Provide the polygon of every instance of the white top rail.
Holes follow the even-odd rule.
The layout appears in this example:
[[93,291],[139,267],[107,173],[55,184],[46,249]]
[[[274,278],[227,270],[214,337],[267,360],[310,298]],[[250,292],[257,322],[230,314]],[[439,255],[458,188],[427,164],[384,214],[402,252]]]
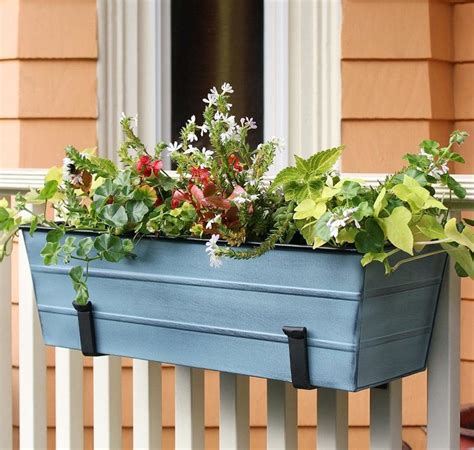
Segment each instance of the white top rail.
[[[42,187],[46,169],[0,169],[0,195],[9,195],[27,191],[33,188],[37,188]],[[450,205],[453,209],[460,210],[470,210],[474,209],[474,175],[454,175],[455,179],[467,189],[467,196],[461,200],[454,197]],[[343,173],[341,176],[361,179],[365,180],[368,184],[375,185],[380,181],[385,180],[386,174],[348,173]],[[441,197],[445,197],[449,194],[447,188],[439,186],[436,193]],[[174,176],[175,172],[169,171],[170,174]]]

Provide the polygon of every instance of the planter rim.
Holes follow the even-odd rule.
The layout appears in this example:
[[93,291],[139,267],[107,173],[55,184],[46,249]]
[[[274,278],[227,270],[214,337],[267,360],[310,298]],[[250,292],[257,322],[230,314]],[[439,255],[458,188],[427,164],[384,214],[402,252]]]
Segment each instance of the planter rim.
[[[343,252],[360,255],[361,257],[364,255],[357,251],[355,247],[351,246],[339,247],[335,247],[327,245],[319,247],[315,249],[308,245],[302,244],[286,244],[278,243],[274,248],[283,249],[295,249],[313,251],[326,251]],[[160,236],[153,235],[143,235],[143,239],[152,240],[160,240],[185,242],[204,243],[208,241],[208,239],[193,237],[180,236],[176,237]],[[67,230],[67,233],[74,234],[86,234],[95,235],[102,234],[100,230],[82,229],[74,229],[72,230]],[[262,242],[251,241],[243,244],[235,248],[249,248],[261,245]],[[50,227],[40,225],[35,229],[39,231],[48,231],[53,229]],[[29,231],[29,224],[22,224],[19,228],[24,231]],[[125,238],[133,236],[133,232],[128,234],[124,234],[119,236]],[[387,246],[385,251],[389,251],[395,247],[392,246]],[[218,243],[222,244],[226,244],[226,240],[219,240]]]

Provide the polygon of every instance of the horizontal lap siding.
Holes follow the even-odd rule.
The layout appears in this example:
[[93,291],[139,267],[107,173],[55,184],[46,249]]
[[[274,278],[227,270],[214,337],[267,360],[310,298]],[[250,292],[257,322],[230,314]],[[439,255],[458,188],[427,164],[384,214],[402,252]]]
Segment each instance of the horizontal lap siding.
[[[347,145],[341,166],[344,172],[392,172],[403,166],[401,158],[406,152],[417,152],[418,142],[429,137],[445,144],[452,129],[466,130],[472,135],[460,150],[466,160],[466,165],[454,164],[453,168],[456,173],[474,173],[474,27],[474,1],[460,3],[424,0],[371,1],[345,0],[343,6],[342,59],[342,142]],[[474,282],[463,279],[462,288],[461,362],[461,402],[474,402],[474,336],[473,332],[474,314]],[[419,374],[405,379],[403,383],[403,425],[426,425],[426,374]],[[368,424],[368,393],[361,393],[351,397],[350,406],[358,402],[357,424],[363,426]],[[423,448],[425,437],[420,435],[421,439],[411,436],[407,441],[415,448]]]

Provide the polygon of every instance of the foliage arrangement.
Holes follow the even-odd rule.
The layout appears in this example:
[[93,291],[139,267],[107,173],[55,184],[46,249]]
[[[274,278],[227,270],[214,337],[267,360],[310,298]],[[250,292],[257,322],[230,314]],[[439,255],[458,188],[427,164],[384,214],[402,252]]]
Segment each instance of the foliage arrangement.
[[[92,149],[80,151],[71,146],[67,147],[63,168],[54,167],[47,173],[43,188],[15,196],[15,207],[9,207],[6,200],[0,200],[0,259],[8,255],[20,225],[27,224],[33,234],[39,225],[50,228],[41,254],[46,265],[74,262],[70,272],[78,303],[86,303],[89,297],[87,282],[89,264],[97,259],[115,262],[135,256],[133,250],[144,235],[208,238],[205,248],[212,266],[219,267],[223,258],[248,259],[260,256],[279,243],[301,243],[317,248],[326,245],[337,247],[354,246],[362,255],[362,266],[374,262],[383,263],[387,275],[409,261],[445,251],[455,259],[458,275],[474,278],[474,224],[472,220],[451,218],[444,200],[435,198],[435,184],[446,186],[451,196],[462,198],[466,195],[464,188],[449,174],[448,163],[465,161],[454,147],[463,143],[468,133],[453,131],[446,148],[431,140],[422,141],[419,154],[407,154],[405,167],[375,187],[365,185],[363,180],[342,178],[334,166],[343,151],[343,146],[322,151],[306,159],[295,156],[296,166],[283,169],[270,184],[264,178],[281,144],[276,138],[251,149],[246,137],[257,126],[252,118],[237,119],[231,113],[230,95],[234,89],[226,82],[219,91],[214,87],[203,101],[206,105],[201,124],[194,115],[182,128],[179,142],[157,144],[153,150],[147,149],[134,131],[135,119],[123,115],[121,122],[124,138],[119,150],[120,168],[109,160],[97,157]],[[176,165],[176,176],[172,176],[163,169],[165,154]],[[82,238],[66,233],[70,230],[93,230],[98,233]],[[398,253],[405,255],[394,263],[391,257]],[[247,242],[261,242],[256,245],[238,247]]]

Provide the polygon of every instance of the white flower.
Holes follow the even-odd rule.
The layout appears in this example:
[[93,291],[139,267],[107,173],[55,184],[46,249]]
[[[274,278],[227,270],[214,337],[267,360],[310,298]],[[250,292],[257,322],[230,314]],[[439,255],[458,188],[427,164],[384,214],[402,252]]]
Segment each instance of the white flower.
[[353,207],[348,209],[343,212],[343,217],[346,219],[351,217],[353,213],[357,211],[358,209],[358,207]]
[[74,163],[70,158],[66,157],[63,160],[63,164],[62,168],[63,174],[63,180],[66,181],[71,181],[72,174],[75,172],[75,168]]
[[244,117],[246,118],[241,118],[240,122],[242,127],[247,127],[250,129],[256,129],[257,127],[257,125],[253,118]]
[[195,115],[192,115],[190,119],[189,119],[187,123],[190,124],[195,123]]
[[189,132],[187,137],[188,141],[193,142],[193,141],[197,141],[198,139],[198,138],[195,133],[191,131],[192,132]]
[[175,142],[169,144],[166,149],[167,150],[171,153],[180,149],[181,147],[182,149],[182,145],[175,141]]
[[282,139],[276,137],[272,137],[269,141],[269,143],[273,145],[277,151],[281,151],[284,147],[285,145],[285,141]]
[[194,145],[189,145],[185,151],[184,150],[184,154],[193,154],[198,150],[199,150],[198,148],[193,146]]
[[206,229],[211,229],[213,224],[217,223],[221,223],[221,214],[218,214],[213,218],[208,221],[206,225]]
[[222,84],[221,89],[223,93],[233,93],[234,91],[232,87],[229,83],[225,82],[226,83]]
[[333,217],[335,216],[331,217],[327,223],[328,228],[329,226],[330,235],[331,237],[335,237],[338,235],[339,229],[340,228],[344,227],[346,225],[346,221],[342,219],[336,219]]
[[217,101],[217,95],[216,95],[211,92],[207,96],[207,98],[203,98],[203,102],[211,106],[211,105],[215,105]]
[[449,170],[448,166],[445,163],[438,166],[436,164],[432,163],[429,168],[430,170],[429,175],[433,176],[436,179],[440,179],[442,175],[446,174]]
[[233,105],[230,103],[226,103],[225,106],[228,111],[232,108]]
[[213,234],[209,240],[206,244],[206,248],[205,250],[208,255],[210,258],[210,266],[213,267],[217,268],[221,266],[222,262],[220,257],[217,253],[219,249],[217,243],[220,237],[218,234]]
[[214,153],[212,150],[207,150],[204,146],[201,151],[205,159],[208,160],[211,158]]
[[201,126],[196,127],[199,128],[201,131],[200,136],[201,134],[201,137],[206,133],[209,131],[209,127],[205,124],[204,124]]
[[239,195],[232,199],[232,201],[238,205],[243,205],[249,202],[253,202],[259,198],[259,194],[252,194],[252,195],[245,192]]

